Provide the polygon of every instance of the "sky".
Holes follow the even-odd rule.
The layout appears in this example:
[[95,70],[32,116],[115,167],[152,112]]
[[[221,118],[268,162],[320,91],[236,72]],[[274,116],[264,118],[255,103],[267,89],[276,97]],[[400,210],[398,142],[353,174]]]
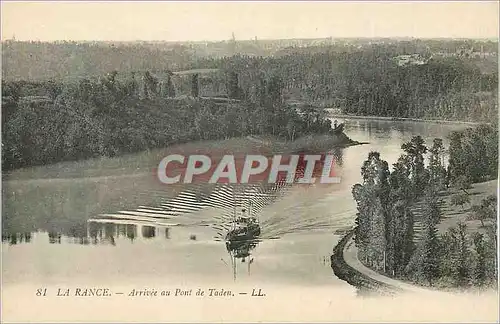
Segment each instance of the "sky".
[[33,40],[47,41],[62,40],[93,40],[124,41],[139,40],[192,41],[205,40],[209,41],[229,39],[233,31],[237,40],[257,38],[262,39],[343,37],[400,37],[433,38],[449,37],[456,38],[499,38],[499,1],[482,2],[478,1],[456,2],[449,1],[397,2],[382,1],[378,2],[243,2],[95,2],[26,2],[2,1],[2,39]]

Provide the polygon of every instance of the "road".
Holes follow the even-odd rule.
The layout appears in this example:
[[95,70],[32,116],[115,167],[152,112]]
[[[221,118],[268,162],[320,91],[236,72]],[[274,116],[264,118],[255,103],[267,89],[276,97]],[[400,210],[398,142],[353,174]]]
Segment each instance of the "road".
[[347,243],[344,249],[343,254],[344,259],[347,265],[359,272],[363,275],[369,278],[398,289],[404,292],[416,293],[435,294],[443,294],[444,292],[437,291],[420,287],[387,277],[369,268],[362,264],[358,258],[358,250],[354,243],[352,237]]

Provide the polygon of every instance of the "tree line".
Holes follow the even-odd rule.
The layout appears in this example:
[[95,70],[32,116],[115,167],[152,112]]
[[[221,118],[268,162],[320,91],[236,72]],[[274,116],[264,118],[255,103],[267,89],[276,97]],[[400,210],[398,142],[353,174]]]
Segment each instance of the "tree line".
[[[97,76],[117,70],[123,72],[170,69],[175,71],[206,64],[199,59],[208,61],[217,60],[238,54],[256,57],[260,59],[271,56],[280,57],[291,55],[295,58],[328,52],[345,53],[354,53],[378,51],[389,57],[400,55],[417,53],[426,57],[439,53],[453,55],[472,49],[476,52],[484,52],[491,56],[498,53],[498,42],[493,41],[466,39],[442,39],[438,40],[426,39],[399,40],[387,38],[369,39],[356,39],[329,39],[315,40],[311,39],[281,40],[245,40],[193,43],[171,42],[97,42],[62,41],[50,42],[4,40],[2,44],[2,77],[7,80],[39,80]],[[462,54],[464,60],[478,64],[484,70],[497,69],[496,57],[475,59]]]
[[[259,80],[266,80],[273,75],[281,76],[283,84],[283,94],[286,101],[296,101],[316,106],[340,109],[347,114],[473,121],[487,122],[497,118],[498,110],[498,87],[497,46],[494,42],[417,40],[413,41],[386,41],[367,45],[361,41],[343,42],[331,45],[281,49],[271,56],[254,56],[242,54],[219,57],[200,57],[195,55],[196,51],[184,45],[152,45],[142,44],[122,45],[74,43],[52,44],[36,44],[17,42],[6,43],[3,49],[5,61],[2,67],[4,76],[26,79],[61,79],[93,76],[110,73],[114,70],[122,72],[166,70],[176,71],[197,68],[216,68],[237,73],[240,80],[241,96],[252,97],[258,90]],[[416,53],[425,58],[425,64],[419,65],[399,66],[394,58],[400,55]],[[457,54],[460,49],[485,50],[489,56],[476,58]],[[46,58],[46,53],[51,53],[50,58]]]
[[[214,100],[195,97],[172,97],[172,91],[159,91],[157,87],[150,84],[157,82],[150,76],[143,85],[146,89],[147,96],[139,96],[140,85],[132,78],[117,79],[115,72],[96,79],[84,79],[73,82],[59,83],[54,81],[38,82],[2,82],[2,169],[7,170],[36,165],[104,156],[113,156],[197,140],[220,139],[250,135],[270,134],[290,141],[307,134],[326,134],[332,131],[330,122],[320,110],[309,107],[296,109],[285,104],[281,97],[282,83],[279,76],[272,76],[261,83],[261,95],[258,100],[236,100],[220,103]],[[26,93],[31,96],[26,100]]]
[[357,50],[341,51],[324,49],[317,53],[305,53],[300,51],[276,57],[252,57],[239,55],[223,58],[207,58],[198,60],[192,67],[215,68],[236,70],[240,75],[243,93],[251,94],[256,80],[269,71],[282,77],[284,85],[284,95],[287,100],[303,102],[313,105],[331,108],[337,108],[348,114],[399,117],[439,119],[487,122],[497,117],[498,110],[497,101],[498,76],[496,66],[486,72],[476,65],[471,58],[430,56],[423,65],[399,66],[394,59],[398,54],[387,45],[376,45]]
[[[359,250],[359,258],[366,265],[378,271],[399,278],[408,279],[426,285],[434,285],[458,287],[494,285],[497,277],[496,252],[497,241],[496,230],[496,195],[488,196],[477,206],[473,206],[468,219],[480,219],[484,227],[482,232],[469,233],[465,224],[461,222],[444,233],[440,234],[437,227],[442,217],[443,193],[452,188],[467,190],[473,183],[497,178],[498,153],[494,153],[498,145],[498,132],[495,127],[483,126],[452,134],[449,152],[449,165],[445,167],[445,148],[441,139],[434,139],[432,146],[428,148],[420,136],[414,137],[401,147],[404,152],[390,170],[387,162],[383,160],[378,152],[370,152],[361,169],[362,183],[354,185],[352,192],[357,205],[357,212],[354,241]],[[473,155],[472,146],[484,149],[485,155]],[[488,161],[489,167],[478,166],[483,161]],[[461,146],[457,143],[459,137]]]

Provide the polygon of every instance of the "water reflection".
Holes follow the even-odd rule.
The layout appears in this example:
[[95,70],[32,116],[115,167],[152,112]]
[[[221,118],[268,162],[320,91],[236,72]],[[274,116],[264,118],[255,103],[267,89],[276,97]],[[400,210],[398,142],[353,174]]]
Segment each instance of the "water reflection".
[[158,227],[146,225],[126,224],[117,224],[110,222],[94,222],[90,221],[83,231],[66,234],[55,231],[38,231],[21,233],[9,232],[2,233],[2,243],[13,245],[28,243],[36,243],[41,241],[31,239],[34,237],[46,237],[49,244],[58,244],[65,243],[85,245],[116,245],[118,240],[124,238],[132,242],[138,239],[150,240],[161,236],[165,239],[170,239],[170,235],[171,229],[166,227]]
[[330,154],[332,154],[334,158],[334,162],[336,166],[342,167],[343,165],[343,153],[344,149],[343,148],[335,147],[330,152]]
[[235,258],[241,260],[244,264],[245,260],[251,256],[250,251],[256,248],[256,247],[260,241],[261,240],[255,239],[248,239],[250,240],[234,241],[230,241],[226,242],[226,247],[229,253]]
[[[286,192],[278,192],[285,188],[274,185],[263,185],[236,189],[229,186],[203,186],[199,188],[194,185],[179,192],[162,191],[151,189],[155,184],[151,183],[150,175],[146,175],[147,179],[139,177],[133,181],[132,186],[124,179],[119,178],[110,180],[78,178],[72,179],[42,179],[3,181],[2,202],[2,220],[3,230],[9,238],[9,242],[14,245],[26,240],[24,236],[8,234],[17,233],[49,232],[51,244],[61,243],[61,237],[81,238],[84,246],[88,241],[93,244],[100,240],[112,241],[118,236],[127,236],[132,242],[138,235],[137,229],[134,223],[122,224],[117,228],[110,224],[98,225],[99,229],[86,222],[92,217],[107,212],[112,217],[124,220],[133,219],[168,223],[180,216],[188,216],[207,208],[231,209],[235,206],[247,208],[249,214],[255,215]],[[140,227],[139,231],[143,238],[153,238],[157,236],[157,231],[150,227]],[[343,149],[336,148],[332,150],[337,165],[343,165]],[[234,190],[238,191],[236,198],[231,195]],[[170,234],[167,229],[164,237],[169,238]],[[145,187],[138,193],[136,187]]]
[[32,233],[30,232],[26,232],[22,233],[3,233],[2,236],[2,243],[7,243],[11,245],[14,245],[20,243],[30,243],[32,238]]
[[50,244],[54,244],[56,243],[60,244],[61,242],[61,236],[63,236],[59,233],[51,232],[48,233],[49,242]]
[[146,238],[154,238],[156,233],[156,231],[155,227],[149,226],[143,226],[142,229],[142,236]]

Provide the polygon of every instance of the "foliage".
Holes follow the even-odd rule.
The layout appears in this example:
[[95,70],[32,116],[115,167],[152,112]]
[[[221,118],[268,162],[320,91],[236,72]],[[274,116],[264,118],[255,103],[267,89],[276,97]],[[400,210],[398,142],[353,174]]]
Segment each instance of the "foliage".
[[[472,206],[473,218],[481,220],[483,225],[487,230],[485,234],[468,235],[466,225],[459,222],[456,228],[450,228],[444,235],[439,235],[437,227],[442,218],[440,192],[445,189],[446,174],[443,161],[444,149],[441,139],[435,139],[429,151],[429,164],[426,168],[423,162],[427,149],[421,137],[415,136],[408,142],[403,144],[402,148],[405,152],[393,166],[393,171],[389,172],[385,161],[381,160],[379,152],[370,152],[361,167],[362,183],[353,186],[353,196],[357,204],[355,235],[355,243],[359,249],[360,260],[371,268],[394,276],[412,280],[421,284],[435,286],[451,286],[465,288],[471,285],[482,286],[494,285],[496,281],[496,231],[496,223],[485,227],[484,220],[496,217],[496,196],[491,196],[483,200],[480,206]],[[452,203],[462,206],[469,202],[469,195],[466,190],[471,186],[466,173],[461,178],[455,179],[454,184],[465,191],[452,196]],[[414,217],[411,207],[418,202],[421,206],[422,233],[414,242]]]
[[[337,41],[332,45],[282,48],[281,41],[263,45],[251,44],[251,50],[246,51],[249,45],[244,42],[237,42],[242,54],[232,55],[234,51],[227,48],[214,50],[219,54],[207,57],[199,54],[214,46],[230,46],[224,42],[204,45],[158,44],[138,43],[122,44],[60,42],[56,43],[27,42],[6,42],[2,48],[3,60],[2,71],[3,79],[14,80],[30,79],[39,80],[52,79],[57,80],[99,76],[114,70],[126,73],[149,70],[154,71],[215,68],[234,72],[238,75],[239,85],[234,82],[234,74],[228,79],[229,98],[251,97],[261,92],[262,86],[256,81],[260,78],[270,81],[272,75],[281,77],[283,99],[317,106],[340,108],[344,113],[363,115],[481,121],[486,123],[498,118],[498,73],[497,62],[490,58],[471,58],[461,54],[464,48],[485,46],[491,53],[499,50],[490,42],[477,43],[469,40],[440,40],[438,45],[434,40],[401,41],[370,44],[365,40]],[[402,66],[397,65],[397,57],[404,54],[419,54],[426,64]],[[489,64],[488,70],[482,67]]]
[[473,128],[469,128],[463,131],[454,132],[450,135],[449,160],[448,174],[450,182],[461,189],[466,190],[469,184],[491,180],[497,178],[498,168],[498,130],[497,126],[491,125],[480,125],[479,127]]
[[443,190],[447,186],[446,171],[443,160],[444,158],[445,151],[442,139],[434,138],[432,147],[429,150],[430,155],[429,160],[428,172],[429,174],[429,183],[433,185],[438,191]]
[[495,220],[497,216],[497,198],[495,195],[491,195],[484,199],[483,199],[480,205],[473,205],[471,208],[471,214],[469,218],[471,220],[480,220],[482,228],[483,226],[484,228],[486,220]]
[[353,191],[354,197],[358,204],[359,215],[357,219],[358,225],[356,232],[355,240],[359,243],[361,253],[364,257],[366,262],[378,270],[386,269],[386,252],[389,239],[387,228],[389,221],[388,217],[387,202],[389,198],[388,193],[388,171],[387,162],[381,160],[378,152],[370,152],[367,159],[363,164],[362,170],[363,184],[353,187]]
[[470,203],[470,199],[468,194],[464,193],[456,193],[458,194],[454,194],[451,198],[451,204],[453,205],[460,206],[463,210],[463,206],[466,204]]
[[[62,84],[53,82],[28,83],[22,82],[6,82],[2,99],[3,135],[2,170],[10,170],[21,167],[104,156],[115,156],[195,140],[209,140],[260,134],[271,134],[290,141],[307,134],[328,134],[331,130],[330,121],[317,109],[305,109],[301,111],[284,105],[281,99],[281,80],[273,76],[267,83],[266,99],[259,103],[244,100],[218,103],[214,100],[192,97],[174,98],[170,74],[162,81],[147,70],[140,79],[134,73],[128,78],[120,79],[118,73],[113,72],[96,79],[82,79],[76,82]],[[52,93],[56,98],[26,99],[25,92],[37,89],[41,94]],[[193,79],[193,92],[198,93],[197,83]],[[231,74],[233,82],[237,82],[235,74]]]

